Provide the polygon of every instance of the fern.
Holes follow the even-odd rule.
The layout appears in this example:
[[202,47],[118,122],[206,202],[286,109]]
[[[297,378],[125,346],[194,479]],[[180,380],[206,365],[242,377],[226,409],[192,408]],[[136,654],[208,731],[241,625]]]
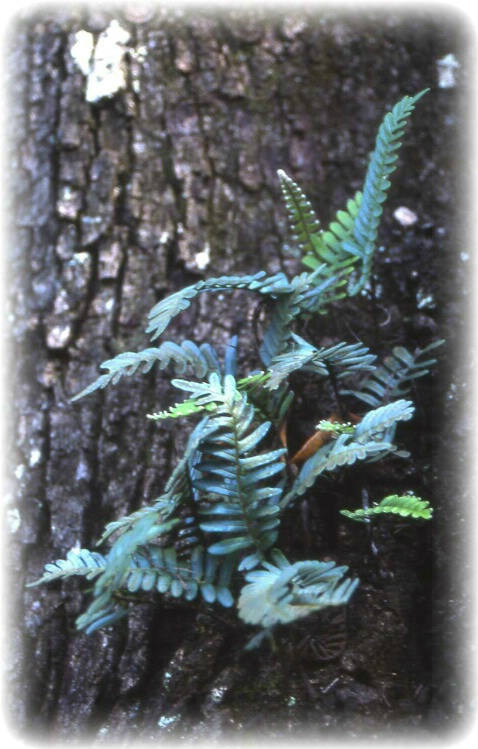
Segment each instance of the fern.
[[399,515],[402,517],[410,517],[416,519],[431,519],[433,511],[428,502],[412,495],[392,495],[385,498],[376,506],[364,509],[358,509],[354,511],[340,510],[341,514],[350,519],[361,522],[365,522],[369,518],[373,519],[376,515],[389,514]]
[[38,580],[27,585],[27,587],[33,587],[45,582],[51,582],[56,580],[78,575],[83,576],[87,579],[90,580],[103,573],[106,566],[106,558],[98,552],[92,552],[86,549],[72,550],[67,553],[66,560],[56,560],[56,562],[46,564],[43,576]]
[[313,253],[315,249],[314,239],[321,233],[320,224],[310,202],[301,189],[283,170],[278,170],[278,174],[285,204],[288,212],[290,229],[293,237],[298,247],[304,253]]
[[431,344],[422,350],[418,350],[413,354],[403,347],[395,347],[391,355],[387,356],[381,366],[377,367],[373,373],[364,381],[357,390],[342,390],[341,395],[351,395],[375,408],[391,400],[408,395],[410,391],[412,381],[429,373],[429,369],[437,360],[433,358],[426,358],[432,350],[443,344],[443,339]]
[[340,434],[337,439],[324,445],[311,457],[305,461],[291,489],[281,501],[281,506],[285,508],[299,496],[303,495],[315,482],[318,476],[327,471],[333,471],[345,465],[351,465],[358,460],[376,459],[396,450],[395,444],[383,439],[383,431],[391,429],[397,421],[410,419],[414,410],[410,402],[400,401],[384,409],[380,408],[369,413],[355,429],[352,434],[348,433]]
[[337,567],[334,562],[305,561],[289,564],[285,558],[276,554],[274,557],[275,565],[265,561],[262,566],[266,569],[250,572],[245,576],[249,584],[244,587],[240,595],[238,606],[241,619],[247,623],[268,628],[278,624],[287,624],[330,606],[345,605],[355,590],[359,581],[355,579],[343,579],[348,570],[345,566]]
[[376,247],[376,241],[382,210],[382,205],[386,199],[388,190],[391,184],[388,178],[396,168],[395,164],[398,158],[397,152],[401,145],[400,139],[404,132],[405,125],[417,102],[428,90],[427,89],[412,97],[406,95],[385,117],[379,129],[374,151],[371,157],[364,185],[362,198],[359,210],[354,223],[353,239],[345,242],[343,248],[361,258],[362,268],[360,277],[350,290],[350,294],[356,294],[366,285],[370,276],[373,258]]
[[285,353],[275,357],[271,363],[270,370],[271,375],[267,385],[271,390],[277,388],[292,372],[301,370],[325,377],[332,375],[338,379],[352,375],[359,371],[370,371],[374,369],[372,365],[376,357],[370,354],[368,349],[359,344],[352,344],[340,343],[334,346],[317,349],[298,336],[293,334],[292,338],[297,345]]
[[347,205],[347,211],[342,211],[337,214],[337,222],[332,223],[327,232],[322,231],[318,220],[309,201],[301,189],[282,169],[278,173],[289,218],[289,228],[298,248],[303,254],[302,262],[312,270],[314,275],[314,285],[320,287],[322,298],[314,311],[320,311],[326,304],[344,297],[345,293],[341,288],[346,284],[346,277],[351,271],[357,260],[342,249],[342,241],[352,234],[353,220],[357,214],[361,198],[359,192]]
[[326,232],[321,231],[319,221],[309,201],[298,185],[280,169],[279,176],[289,219],[291,231],[303,256],[301,261],[314,271],[322,263],[322,270],[318,278],[318,283],[325,277],[334,277],[334,300],[346,295],[338,292],[345,283],[346,278],[360,262],[361,268],[359,278],[349,285],[348,295],[355,295],[366,286],[370,277],[379,225],[388,190],[391,184],[389,178],[396,168],[397,152],[401,145],[400,139],[404,132],[405,126],[417,102],[428,90],[427,89],[412,97],[406,95],[385,117],[379,129],[374,150],[371,157],[363,189],[347,202],[346,210],[339,211]]
[[313,253],[307,254],[302,258],[302,263],[314,271],[322,262],[326,264],[333,274],[340,272],[350,273],[357,261],[357,257],[344,250],[344,243],[352,238],[355,220],[359,211],[362,199],[362,192],[357,192],[353,198],[348,200],[345,210],[339,210],[336,215],[336,220],[331,223],[326,231],[312,237]]
[[200,405],[213,401],[218,404],[215,414],[209,417],[211,427],[207,439],[203,439],[199,447],[204,458],[195,466],[202,477],[194,481],[194,487],[199,490],[204,503],[200,511],[203,517],[200,527],[202,531],[213,534],[220,533],[224,538],[212,544],[208,549],[211,554],[229,554],[253,547],[253,552],[258,554],[257,559],[262,558],[262,553],[274,543],[277,537],[276,529],[279,524],[278,507],[281,491],[279,487],[260,486],[262,482],[284,470],[284,465],[280,458],[286,450],[280,449],[256,455],[251,455],[270,430],[270,422],[264,422],[257,427],[253,427],[254,409],[247,401],[247,396],[237,390],[235,380],[231,375],[226,375],[223,386],[213,373],[209,383],[198,384],[181,381],[173,382],[176,386],[189,391]]
[[[243,586],[237,603],[241,621],[263,628],[249,646],[269,636],[273,627],[294,621],[326,607],[346,605],[359,582],[346,576],[348,568],[316,560],[289,562],[275,546],[284,512],[323,475],[353,465],[357,460],[374,461],[388,454],[403,455],[394,444],[396,425],[411,418],[414,406],[406,398],[413,380],[426,374],[435,360],[428,356],[439,341],[412,355],[400,346],[378,367],[375,358],[363,344],[342,342],[317,348],[295,333],[296,322],[327,311],[330,302],[359,291],[368,281],[381,212],[403,128],[419,96],[406,98],[391,111],[380,128],[362,193],[356,193],[324,233],[305,194],[282,170],[279,175],[293,233],[309,270],[289,280],[284,273],[224,277],[202,280],[160,301],[150,312],[147,330],[153,340],[163,334],[170,322],[202,292],[250,291],[267,298],[267,314],[259,355],[262,371],[238,374],[237,337],[228,342],[222,362],[211,345],[183,341],[180,345],[167,341],[138,353],[126,352],[100,365],[104,372],[73,401],[120,381],[123,377],[171,367],[176,377],[171,383],[186,396],[182,402],[147,417],[159,422],[166,418],[197,417],[181,457],[164,486],[161,495],[142,508],[107,525],[98,543],[109,547],[102,553],[81,549],[68,552],[66,559],[47,564],[41,578],[31,585],[79,576],[92,582],[90,607],[77,619],[77,627],[91,633],[126,616],[131,607],[153,593],[187,601],[199,599],[206,605],[233,606],[239,580]],[[354,389],[341,391],[366,403],[372,409],[349,424],[319,423],[320,439],[306,442],[308,449],[298,473],[295,458],[287,459],[285,422],[289,420],[293,395],[287,380],[297,370],[330,379],[337,394],[337,381],[367,373],[366,379]],[[432,511],[427,502],[416,497],[391,495],[374,508],[341,514],[362,522],[383,513],[428,519]],[[350,281],[361,263],[361,275],[351,288]]]
[[285,275],[281,272],[269,277],[262,271],[252,276],[228,276],[200,281],[196,284],[179,291],[163,300],[153,307],[148,316],[149,322],[146,332],[150,334],[152,341],[161,335],[169,324],[171,319],[189,307],[192,299],[200,293],[208,291],[230,291],[241,289],[258,292],[264,295],[270,295],[274,297],[283,293],[290,293],[291,287]]
[[157,363],[162,370],[172,363],[176,374],[184,374],[189,367],[195,376],[202,379],[211,371],[216,371],[220,368],[218,358],[214,349],[208,344],[203,344],[199,347],[190,341],[186,340],[180,346],[172,342],[164,342],[159,348],[149,348],[137,353],[126,352],[102,363],[100,368],[110,370],[74,397],[72,401],[78,400],[110,384],[116,384],[124,375],[131,376],[137,373],[145,374]]

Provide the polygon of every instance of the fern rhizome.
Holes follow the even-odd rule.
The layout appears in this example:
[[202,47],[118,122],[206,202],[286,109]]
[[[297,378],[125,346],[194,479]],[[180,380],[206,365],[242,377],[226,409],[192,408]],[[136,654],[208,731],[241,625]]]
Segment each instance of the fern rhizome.
[[[415,408],[408,398],[412,380],[427,373],[434,360],[428,354],[440,341],[414,353],[398,346],[381,362],[360,342],[317,347],[298,334],[298,323],[326,313],[342,299],[368,293],[381,214],[406,123],[422,93],[404,97],[386,116],[379,129],[362,191],[355,194],[325,232],[300,187],[281,170],[279,176],[295,250],[300,252],[306,271],[290,280],[284,273],[204,279],[163,299],[150,311],[147,332],[155,342],[167,330],[169,323],[203,293],[243,290],[269,300],[256,370],[237,373],[236,338],[229,340],[223,359],[209,343],[163,341],[138,353],[123,353],[101,364],[104,373],[72,400],[76,400],[118,382],[122,377],[149,372],[154,366],[174,372],[173,386],[186,395],[174,407],[148,416],[155,421],[186,417],[194,421],[185,451],[158,498],[133,514],[108,524],[99,542],[107,551],[70,550],[64,559],[48,564],[37,584],[79,575],[92,582],[92,602],[76,623],[89,634],[123,617],[145,592],[192,600],[198,598],[210,606],[237,607],[240,620],[260,628],[249,644],[256,645],[278,625],[285,625],[326,607],[346,605],[360,582],[346,567],[331,561],[287,559],[277,547],[281,520],[321,477],[345,470],[357,461],[374,462],[386,456],[407,457],[395,442],[398,423],[412,419]],[[338,402],[336,413],[318,424],[316,432],[294,459],[289,454],[283,428],[294,398],[290,380],[300,371],[315,380],[328,381]],[[342,511],[343,517],[364,523],[376,522],[377,515],[429,519],[432,512],[427,502],[409,494],[388,496],[376,506]],[[359,416],[344,409],[344,398],[359,404]]]

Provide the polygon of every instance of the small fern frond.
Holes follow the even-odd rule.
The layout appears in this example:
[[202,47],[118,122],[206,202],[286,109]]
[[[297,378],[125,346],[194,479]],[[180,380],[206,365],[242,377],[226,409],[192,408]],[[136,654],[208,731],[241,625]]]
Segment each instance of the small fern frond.
[[382,365],[378,366],[375,370],[360,386],[357,390],[342,390],[340,395],[351,395],[375,408],[385,403],[409,394],[412,381],[429,373],[429,368],[436,363],[436,359],[428,358],[431,351],[444,343],[443,339],[439,340],[420,350],[420,348],[413,354],[403,347],[395,347],[390,355],[385,358]]
[[147,414],[147,418],[153,420],[163,420],[171,418],[178,418],[187,417],[201,413],[205,411],[211,411],[215,410],[217,404],[213,403],[206,406],[199,406],[193,399],[189,399],[175,404],[166,411],[156,412],[152,414]]
[[329,606],[346,605],[359,583],[358,579],[344,579],[348,567],[337,567],[334,562],[303,561],[279,567],[267,562],[263,562],[264,569],[251,572],[246,575],[247,585],[242,589],[238,605],[240,618],[248,624],[259,625],[265,628],[292,622]]
[[298,185],[282,170],[278,170],[278,174],[286,208],[288,213],[290,230],[294,240],[303,253],[310,253],[314,251],[314,239],[321,231],[319,221],[308,199]]
[[210,291],[224,292],[243,289],[274,297],[283,293],[290,293],[291,288],[289,282],[283,273],[278,273],[273,276],[267,276],[266,272],[262,271],[252,276],[227,276],[199,281],[197,284],[185,288],[167,297],[154,306],[148,314],[149,324],[146,330],[153,340],[161,335],[174,317],[190,306],[191,300],[200,293]]
[[131,376],[137,373],[144,374],[150,371],[154,364],[158,364],[160,369],[164,369],[172,363],[176,374],[185,374],[188,369],[198,378],[203,379],[212,371],[219,371],[219,361],[215,350],[208,344],[203,344],[199,347],[191,341],[186,340],[180,345],[170,342],[165,342],[157,348],[148,348],[138,353],[126,352],[102,363],[99,367],[109,370],[72,399],[72,401],[76,401],[110,384],[116,384],[124,376]]
[[367,283],[370,276],[373,258],[376,247],[376,240],[382,212],[382,205],[386,199],[388,190],[391,184],[388,178],[396,168],[397,152],[401,145],[399,138],[404,134],[405,126],[418,100],[426,93],[427,89],[414,96],[405,96],[385,117],[379,129],[374,150],[371,157],[364,184],[361,204],[354,223],[353,238],[342,246],[354,255],[360,255],[362,262],[362,268],[360,277],[350,290],[351,295],[357,294]]
[[372,365],[376,358],[375,355],[370,354],[369,350],[361,344],[352,344],[340,343],[330,347],[318,348],[314,347],[298,336],[293,334],[292,337],[296,346],[289,351],[274,358],[270,366],[271,376],[266,386],[272,389],[276,388],[294,371],[301,370],[321,376],[333,376],[338,379],[350,376],[360,371],[372,371],[376,368]]
[[56,560],[56,562],[46,564],[43,576],[38,580],[27,585],[27,587],[33,587],[43,583],[74,576],[83,576],[89,580],[93,579],[104,572],[106,565],[106,557],[97,552],[92,552],[86,549],[72,550],[67,553],[66,560]]
[[359,258],[344,249],[344,243],[348,242],[353,236],[354,225],[357,218],[362,200],[362,192],[357,192],[353,198],[348,200],[345,210],[339,210],[336,215],[336,219],[330,225],[327,230],[316,235],[312,238],[313,253],[307,254],[302,258],[303,264],[314,271],[323,262],[327,270],[327,275],[349,274]]
[[352,433],[342,433],[333,441],[326,444],[305,461],[289,493],[285,495],[281,502],[281,507],[285,507],[307,491],[315,482],[318,476],[327,471],[333,471],[344,465],[351,465],[358,460],[376,460],[388,453],[397,451],[395,445],[388,439],[383,439],[390,436],[397,422],[411,418],[413,411],[412,403],[405,401],[399,401],[385,407],[369,412],[355,428]]
[[350,251],[344,250],[344,244],[352,238],[355,221],[359,213],[362,197],[360,192],[347,202],[346,210],[338,211],[336,218],[325,232],[321,230],[319,222],[308,199],[300,188],[282,169],[278,173],[288,214],[291,234],[303,256],[302,261],[308,268],[317,273],[314,285],[319,287],[327,281],[327,292],[321,300],[321,306],[344,297],[346,292],[339,290],[346,284],[346,278],[358,261],[358,257],[351,255]]
[[433,510],[428,502],[412,495],[392,495],[383,499],[378,505],[364,509],[358,509],[354,511],[340,510],[341,514],[350,519],[355,521],[364,522],[368,519],[383,514],[391,514],[418,519],[424,519],[428,520],[432,518]]
[[399,421],[405,421],[412,418],[414,411],[414,406],[410,401],[404,400],[399,400],[378,408],[367,413],[355,428],[353,438],[360,444],[367,442],[378,435],[382,434]]

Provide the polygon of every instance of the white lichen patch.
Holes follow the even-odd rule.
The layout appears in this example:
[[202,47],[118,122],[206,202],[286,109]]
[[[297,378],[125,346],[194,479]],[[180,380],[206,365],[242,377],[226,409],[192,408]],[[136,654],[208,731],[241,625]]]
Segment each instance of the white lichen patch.
[[404,227],[408,227],[414,225],[418,220],[418,216],[410,209],[404,206],[401,206],[394,211],[393,215],[396,220]]
[[195,262],[199,270],[203,270],[206,269],[210,262],[210,246],[208,242],[206,242],[203,250],[195,255]]
[[21,517],[18,508],[12,508],[7,510],[6,517],[7,527],[9,532],[14,534],[18,531],[21,526]]
[[65,347],[69,341],[72,331],[70,324],[58,325],[53,325],[47,332],[47,346],[52,349],[60,349]]
[[438,73],[438,86],[443,89],[448,88],[453,88],[456,84],[456,71],[460,68],[460,64],[454,54],[448,54],[436,62]]
[[30,467],[34,467],[38,465],[40,463],[42,455],[40,450],[37,448],[33,448],[30,453],[29,460],[29,465]]
[[75,34],[75,41],[70,50],[70,54],[81,71],[86,76],[89,74],[94,46],[94,38],[92,33],[81,30]]
[[70,50],[71,55],[80,69],[87,78],[86,91],[86,101],[93,103],[105,98],[110,98],[126,87],[126,67],[125,58],[126,46],[130,38],[129,32],[120,25],[118,21],[113,20],[106,29],[99,37],[95,46],[93,36],[89,32],[79,31],[75,36],[75,41]]

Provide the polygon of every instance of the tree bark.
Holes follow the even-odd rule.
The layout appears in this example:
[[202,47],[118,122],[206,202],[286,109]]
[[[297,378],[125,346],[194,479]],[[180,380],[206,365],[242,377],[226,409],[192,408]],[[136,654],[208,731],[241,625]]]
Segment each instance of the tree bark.
[[[357,17],[317,11],[294,13],[184,11],[130,4],[116,11],[88,10],[40,11],[19,17],[8,38],[11,251],[9,298],[11,323],[11,435],[9,458],[15,477],[9,496],[11,582],[16,624],[11,630],[12,657],[8,679],[13,724],[22,734],[72,740],[91,734],[97,741],[177,735],[215,740],[240,731],[277,736],[286,717],[291,732],[317,724],[325,730],[339,729],[344,705],[346,727],[365,731],[402,711],[410,726],[423,726],[440,712],[412,696],[430,692],[430,663],[409,666],[403,653],[395,652],[384,668],[388,693],[381,696],[363,682],[347,661],[324,666],[316,681],[321,686],[313,699],[300,674],[287,686],[287,659],[270,653],[242,654],[244,638],[202,612],[156,604],[138,608],[126,624],[90,637],[74,632],[74,620],[84,606],[84,587],[76,583],[29,589],[23,585],[38,577],[45,563],[64,556],[75,545],[92,548],[105,525],[158,496],[183,444],[174,427],[158,428],[144,416],[173,402],[166,377],[156,373],[126,381],[76,405],[68,400],[97,376],[99,364],[117,353],[146,347],[146,313],[160,298],[204,277],[278,270],[297,272],[298,260],[283,248],[289,240],[276,170],[282,167],[302,186],[325,225],[361,185],[378,126],[386,110],[403,96],[431,86],[405,135],[402,156],[382,228],[389,252],[378,263],[388,308],[411,348],[437,337],[439,323],[450,333],[459,316],[440,271],[448,261],[453,273],[459,265],[451,239],[458,214],[451,211],[458,182],[451,154],[457,152],[462,114],[455,89],[438,87],[438,60],[453,52],[463,65],[456,75],[466,85],[466,41],[461,22],[451,16],[434,20],[423,12],[410,17],[369,11]],[[232,331],[242,331],[243,350],[251,341],[249,301],[236,294],[233,304],[219,296],[201,297],[168,331],[167,340],[209,341],[221,348]],[[108,27],[122,40],[115,49],[116,82],[108,97],[88,89],[76,43],[92,38],[95,44]],[[418,222],[406,230],[393,217],[394,209],[405,204],[417,214]],[[402,692],[393,693],[390,668],[403,675],[408,667],[413,671]],[[327,686],[338,677],[343,690],[327,703]],[[422,422],[430,424],[433,406],[426,390]],[[375,648],[388,647],[384,633],[373,640]],[[400,607],[385,601],[384,607],[400,618]],[[438,435],[426,449],[440,449]]]

